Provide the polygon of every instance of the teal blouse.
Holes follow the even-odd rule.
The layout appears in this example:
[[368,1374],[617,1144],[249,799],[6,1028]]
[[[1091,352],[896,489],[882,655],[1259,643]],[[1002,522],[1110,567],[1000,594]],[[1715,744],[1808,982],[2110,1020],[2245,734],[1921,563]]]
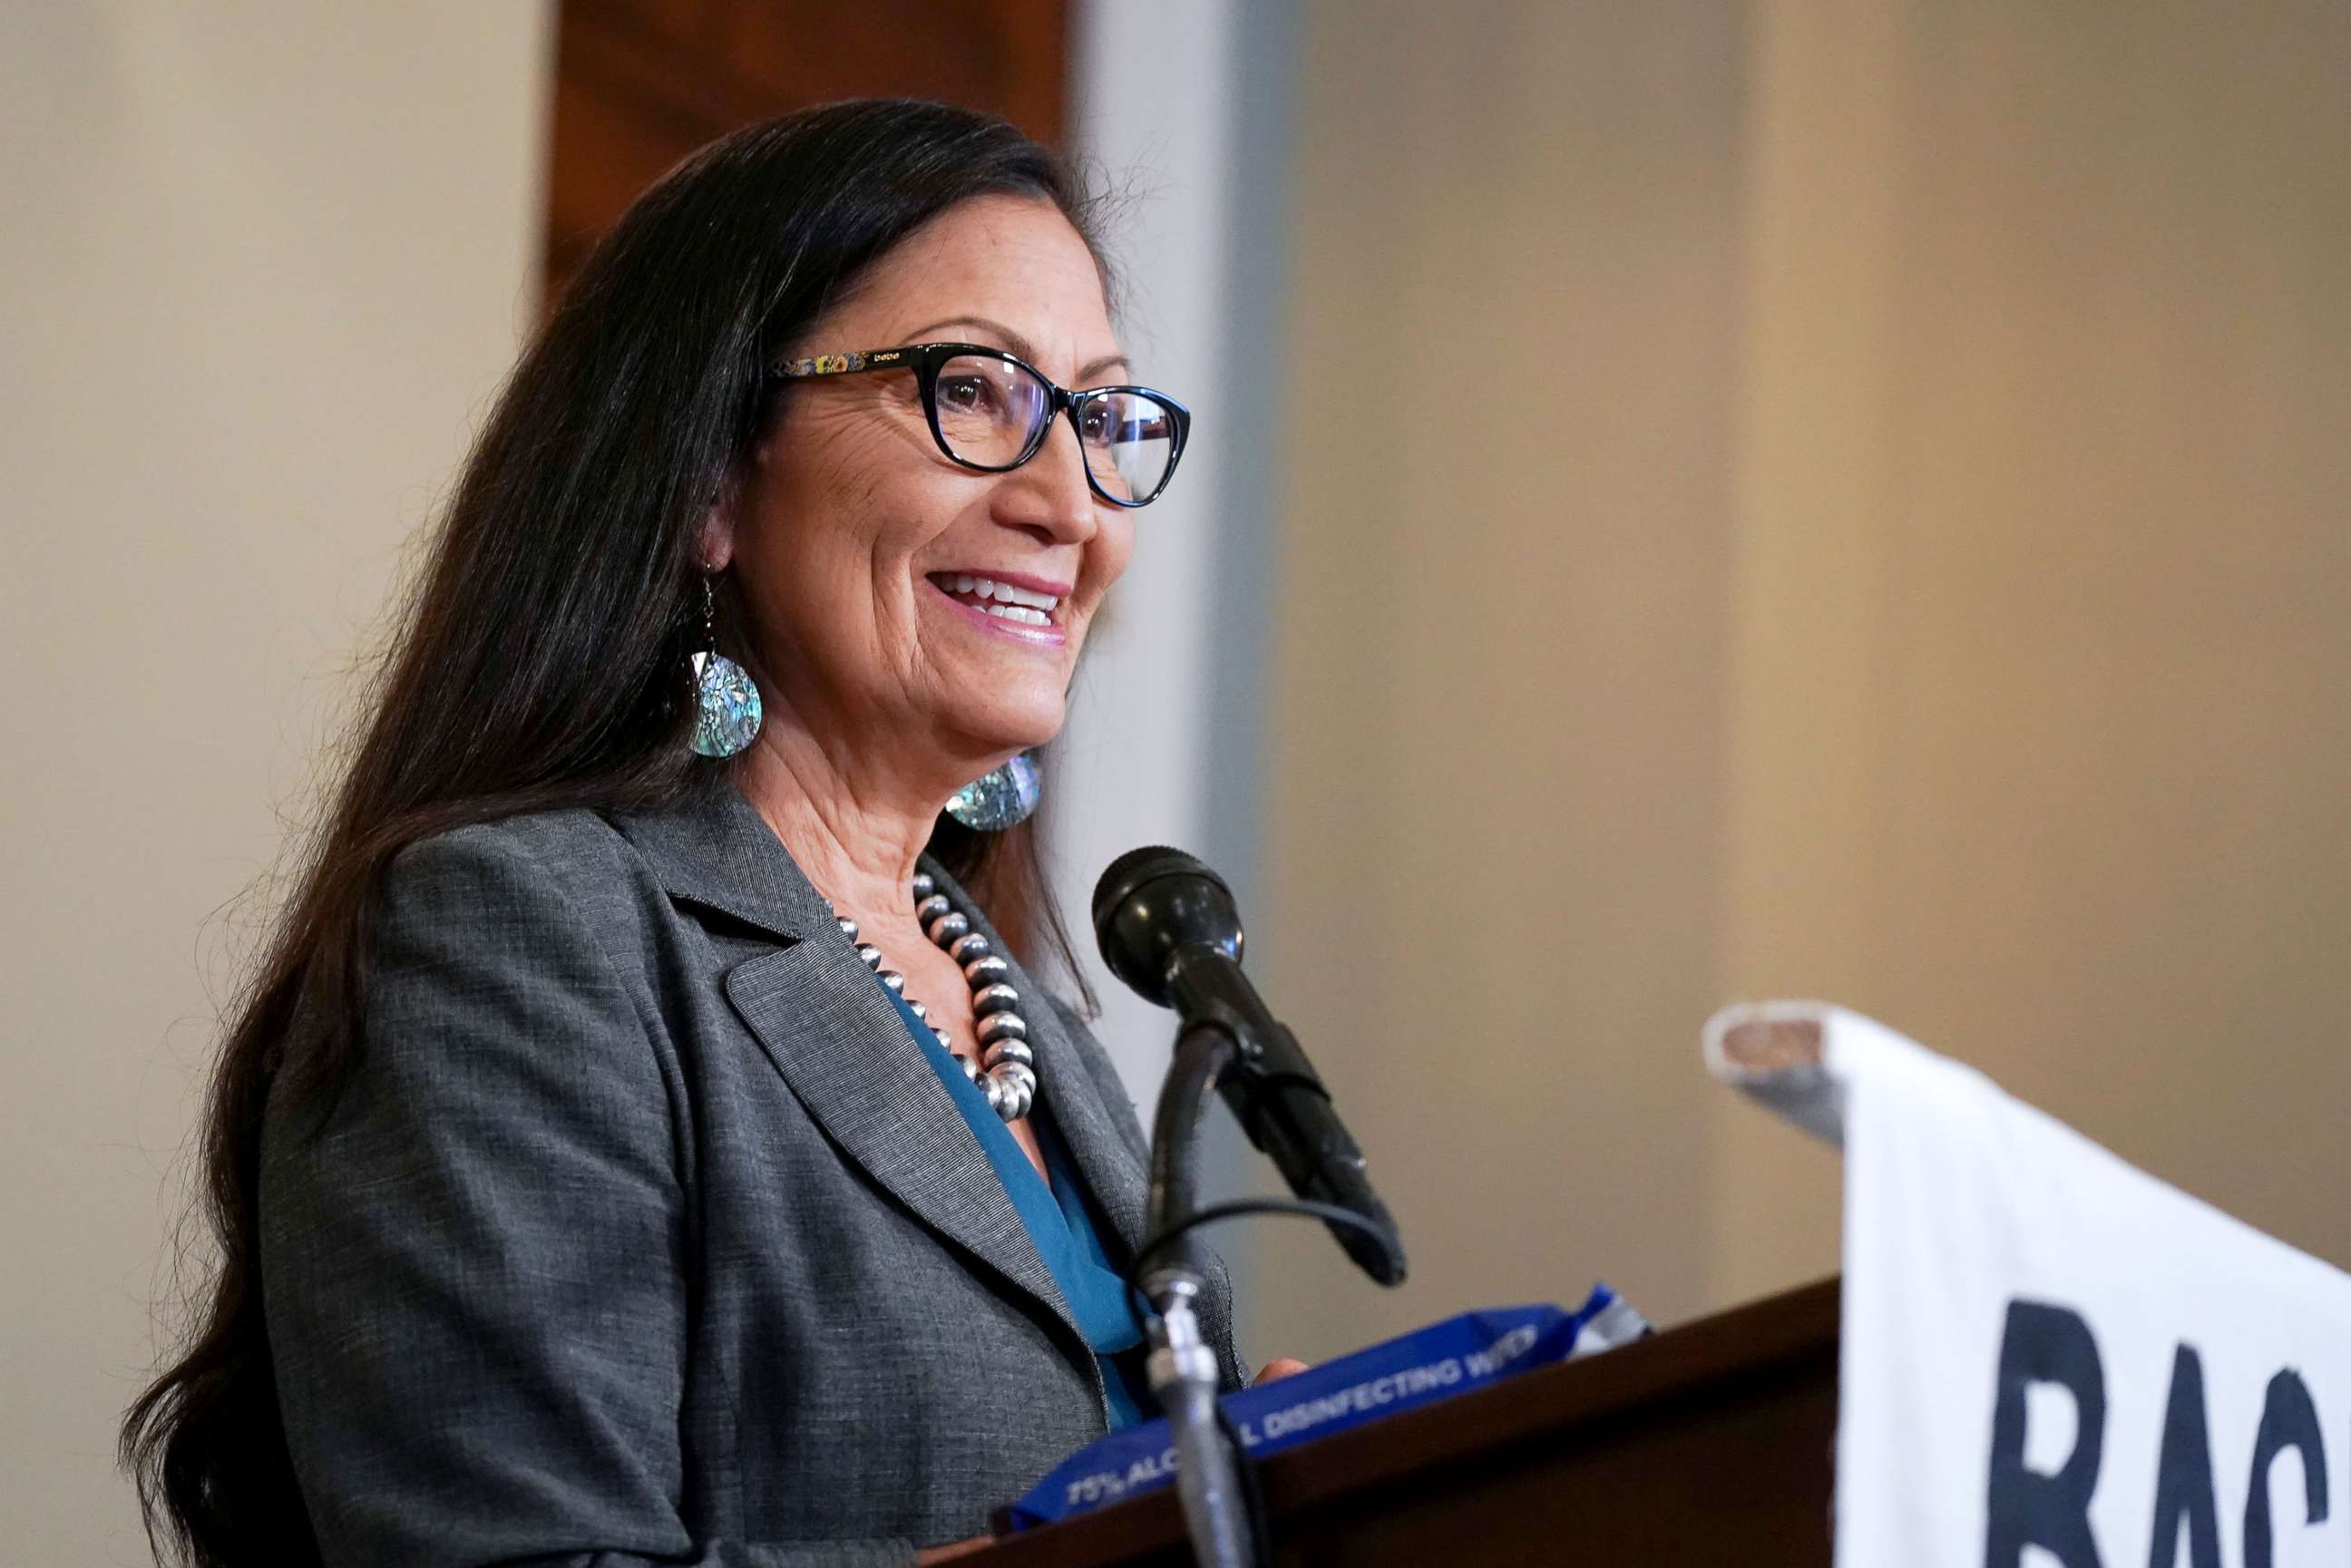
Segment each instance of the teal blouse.
[[1051,1179],[1049,1185],[948,1050],[898,994],[884,988],[994,1170],[1099,1364],[1113,1432],[1141,1422],[1155,1406],[1142,1372],[1144,1334],[1125,1285],[1102,1243],[1103,1227],[1063,1141],[1048,1116],[1032,1112],[1031,1121]]

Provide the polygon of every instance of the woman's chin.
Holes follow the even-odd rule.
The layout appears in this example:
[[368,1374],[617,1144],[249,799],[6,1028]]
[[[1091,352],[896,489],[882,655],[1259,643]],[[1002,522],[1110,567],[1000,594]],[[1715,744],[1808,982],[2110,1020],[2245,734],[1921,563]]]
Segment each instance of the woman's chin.
[[1061,734],[1066,712],[1057,694],[1049,707],[1009,709],[994,703],[983,711],[967,710],[956,726],[968,742],[975,741],[985,749],[1008,758],[1050,743]]

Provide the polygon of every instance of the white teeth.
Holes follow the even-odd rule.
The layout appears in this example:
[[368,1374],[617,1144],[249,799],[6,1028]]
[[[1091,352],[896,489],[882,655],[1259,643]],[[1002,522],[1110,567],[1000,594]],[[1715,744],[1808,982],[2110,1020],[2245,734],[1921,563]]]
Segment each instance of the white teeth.
[[[944,574],[937,580],[956,595],[981,601],[980,608],[1005,605],[1042,612],[1040,622],[1049,620],[1061,602],[1060,596],[1032,591],[982,577],[977,578],[964,574]],[[1007,617],[1028,623],[1027,617]]]
[[982,607],[983,612],[993,617],[1025,624],[1039,625],[1050,625],[1050,617],[1042,612],[1018,605],[989,604]]
[[1059,604],[1058,597],[1016,587],[1009,584],[998,583],[994,585],[996,600],[1050,612]]

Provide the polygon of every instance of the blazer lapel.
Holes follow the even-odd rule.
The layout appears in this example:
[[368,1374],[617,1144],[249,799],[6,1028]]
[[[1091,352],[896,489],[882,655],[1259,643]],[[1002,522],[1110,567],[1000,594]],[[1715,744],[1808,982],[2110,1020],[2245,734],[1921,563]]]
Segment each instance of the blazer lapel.
[[808,941],[737,965],[725,982],[728,997],[797,1097],[842,1150],[920,1218],[1042,1302],[1081,1340],[1081,1333],[998,1177],[892,1003],[846,942]]
[[1121,1244],[1119,1253],[1130,1258],[1145,1238],[1148,1174],[1145,1164],[1113,1122],[1112,1109],[1103,1101],[1059,1013],[1025,978],[1015,982],[1026,997],[1040,997],[1032,1010],[1025,1011],[1040,1070],[1040,1094],[1080,1172]]
[[674,896],[708,906],[781,939],[783,946],[735,965],[724,981],[727,998],[796,1097],[843,1152],[919,1218],[1044,1305],[1082,1343],[1081,1333],[998,1178],[897,1010],[836,926],[829,908],[762,818],[732,784],[723,781],[681,810],[620,820],[622,829],[643,851]]

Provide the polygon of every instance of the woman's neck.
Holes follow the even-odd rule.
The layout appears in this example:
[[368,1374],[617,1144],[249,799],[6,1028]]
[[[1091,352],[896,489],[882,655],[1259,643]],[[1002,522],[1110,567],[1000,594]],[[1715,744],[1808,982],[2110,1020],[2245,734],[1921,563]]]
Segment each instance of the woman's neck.
[[913,929],[909,886],[946,797],[956,787],[889,768],[858,768],[854,758],[829,748],[805,729],[770,717],[753,745],[737,761],[735,783],[777,834],[803,873],[841,911],[870,927],[879,921]]

